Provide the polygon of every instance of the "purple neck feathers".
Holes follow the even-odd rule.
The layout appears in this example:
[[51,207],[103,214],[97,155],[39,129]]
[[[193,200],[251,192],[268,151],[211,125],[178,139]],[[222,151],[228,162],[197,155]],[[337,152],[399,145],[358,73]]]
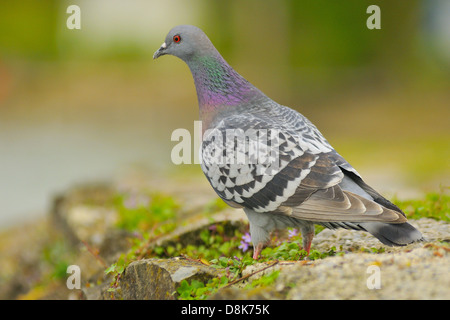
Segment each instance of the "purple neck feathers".
[[207,126],[210,121],[221,108],[229,106],[235,106],[247,103],[259,96],[264,95],[257,89],[240,75],[217,53],[217,55],[199,57],[195,58],[188,62],[191,71],[193,76],[197,92],[201,120],[206,121]]

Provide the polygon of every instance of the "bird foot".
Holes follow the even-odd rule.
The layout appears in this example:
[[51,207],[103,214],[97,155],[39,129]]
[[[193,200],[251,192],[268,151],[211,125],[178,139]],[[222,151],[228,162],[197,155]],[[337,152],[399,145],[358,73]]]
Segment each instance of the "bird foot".
[[253,259],[256,260],[258,260],[261,252],[264,246],[264,244],[263,243],[259,243],[254,249],[253,255]]

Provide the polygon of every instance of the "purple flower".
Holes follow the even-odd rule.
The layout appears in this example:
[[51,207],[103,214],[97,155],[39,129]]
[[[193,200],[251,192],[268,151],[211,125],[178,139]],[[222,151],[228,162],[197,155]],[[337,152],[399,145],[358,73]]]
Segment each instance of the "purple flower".
[[242,236],[242,241],[241,239],[240,246],[238,248],[243,250],[243,252],[246,252],[248,249],[251,242],[251,237],[249,233],[246,233],[246,234]]
[[249,233],[244,233],[246,234],[242,236],[242,241],[243,239],[246,243],[250,244],[251,242],[251,237]]
[[298,230],[294,228],[294,229],[288,231],[288,235],[289,239],[298,235]]
[[246,252],[247,251],[249,246],[248,243],[241,241],[239,247],[237,248],[242,249],[243,252]]

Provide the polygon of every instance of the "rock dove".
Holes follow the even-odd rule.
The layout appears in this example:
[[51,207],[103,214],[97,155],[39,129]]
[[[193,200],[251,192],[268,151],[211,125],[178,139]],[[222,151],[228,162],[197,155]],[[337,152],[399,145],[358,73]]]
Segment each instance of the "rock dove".
[[217,194],[230,206],[243,209],[249,219],[251,239],[254,247],[253,259],[258,259],[261,251],[269,242],[271,231],[293,227],[301,230],[304,248],[309,254],[315,223],[332,229],[341,228],[368,231],[387,246],[401,246],[423,239],[422,234],[408,223],[404,213],[396,206],[364,182],[359,173],[332,147],[315,126],[299,112],[279,104],[271,99],[236,72],[223,58],[202,30],[195,26],[181,25],[175,27],[169,32],[160,48],[153,55],[154,60],[163,55],[172,55],[181,59],[188,65],[193,76],[198,98],[200,118],[202,122],[203,138],[200,152],[202,170]]

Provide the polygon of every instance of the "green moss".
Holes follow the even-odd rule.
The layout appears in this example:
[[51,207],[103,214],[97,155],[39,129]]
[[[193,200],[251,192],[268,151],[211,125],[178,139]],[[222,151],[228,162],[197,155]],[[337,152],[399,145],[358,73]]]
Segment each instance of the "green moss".
[[440,192],[434,192],[426,194],[423,199],[403,200],[394,199],[394,203],[396,203],[405,213],[408,219],[432,218],[438,220],[450,221],[450,209],[449,205],[450,201],[450,196],[448,195],[449,187],[443,187]]
[[208,229],[204,229],[199,233],[200,243],[199,245],[188,244],[184,246],[180,243],[163,247],[155,247],[152,253],[165,258],[182,255],[198,259],[201,258],[209,261],[221,257],[230,257],[235,256],[241,258],[245,255],[239,248],[240,242],[242,235],[238,230],[235,230],[234,235],[230,236],[226,234],[225,230],[222,223],[216,223]]
[[280,273],[280,270],[276,270],[264,275],[257,279],[249,283],[245,286],[245,289],[249,289],[259,287],[264,287],[272,285],[278,277]]
[[69,245],[64,239],[55,239],[57,240],[48,243],[44,246],[41,255],[41,259],[42,263],[48,267],[46,275],[41,279],[46,282],[45,278],[57,280],[65,280],[67,277],[67,267],[71,264],[70,261],[73,261],[74,254]]
[[141,230],[147,230],[153,227],[154,225],[174,218],[180,206],[173,197],[159,193],[130,193],[128,194],[117,194],[114,198],[114,208],[117,210],[119,218],[116,225],[120,228],[130,231]]

